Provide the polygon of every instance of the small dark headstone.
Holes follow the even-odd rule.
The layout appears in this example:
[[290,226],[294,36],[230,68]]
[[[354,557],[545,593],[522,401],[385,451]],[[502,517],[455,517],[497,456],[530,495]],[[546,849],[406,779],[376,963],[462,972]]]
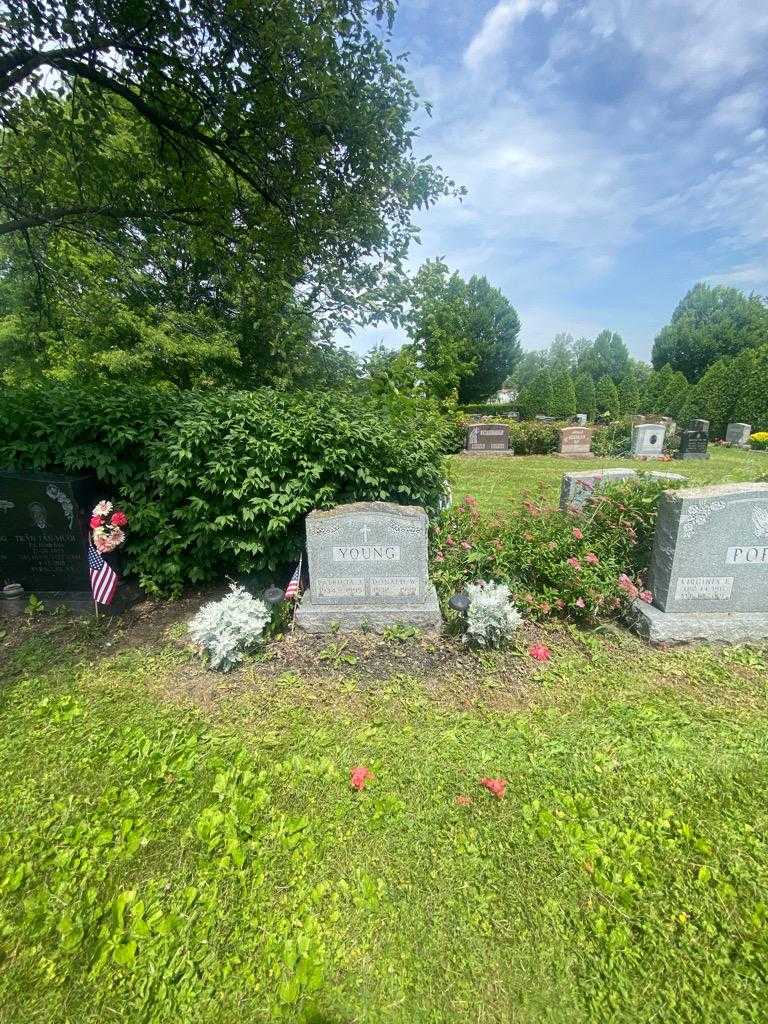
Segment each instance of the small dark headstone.
[[97,499],[95,478],[15,471],[0,471],[0,585],[20,583],[27,595],[33,594],[50,608],[64,603],[77,611],[92,607],[92,602],[87,554],[88,518]]
[[486,452],[501,453],[509,452],[509,425],[500,423],[483,423],[469,427],[467,434],[465,450],[469,452],[482,453]]
[[[681,432],[679,450],[675,457],[684,460],[709,459],[708,449],[709,436],[708,429],[690,428]],[[707,423],[707,421],[698,421],[692,423]]]

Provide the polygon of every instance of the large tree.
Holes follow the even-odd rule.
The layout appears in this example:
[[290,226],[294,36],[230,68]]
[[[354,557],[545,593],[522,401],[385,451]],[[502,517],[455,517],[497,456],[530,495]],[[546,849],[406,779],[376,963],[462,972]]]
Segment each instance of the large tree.
[[512,372],[520,355],[519,334],[520,324],[516,311],[503,294],[483,277],[474,276],[467,282],[451,271],[442,260],[426,261],[415,277],[412,294],[412,308],[407,323],[413,346],[429,387],[434,394],[443,397],[456,390],[461,403],[483,402],[497,391]]
[[724,356],[732,356],[747,348],[757,347],[768,342],[768,306],[763,298],[754,294],[748,296],[735,288],[699,283],[690,290],[677,306],[668,325],[663,328],[654,341],[652,356],[653,366],[658,369],[668,365],[684,374],[689,383],[697,381],[711,365]]
[[578,361],[578,371],[588,373],[596,383],[604,376],[609,376],[616,384],[626,376],[630,366],[630,356],[626,345],[619,334],[606,329],[599,334],[591,344],[582,348]]
[[[52,291],[62,238],[80,250],[79,258],[90,259],[88,245],[110,253],[119,267],[141,271],[141,287],[159,285],[164,305],[177,311],[176,296],[185,291],[189,304],[201,292],[206,313],[224,319],[243,373],[253,369],[294,332],[328,338],[340,327],[397,316],[405,296],[403,259],[416,232],[410,214],[454,188],[441,172],[413,157],[415,91],[376,23],[393,14],[395,3],[376,0],[279,0],[265,8],[207,0],[40,0],[0,6],[0,233],[11,240],[4,255],[19,267],[26,256],[29,285],[38,295]],[[211,311],[211,292],[221,307]]]

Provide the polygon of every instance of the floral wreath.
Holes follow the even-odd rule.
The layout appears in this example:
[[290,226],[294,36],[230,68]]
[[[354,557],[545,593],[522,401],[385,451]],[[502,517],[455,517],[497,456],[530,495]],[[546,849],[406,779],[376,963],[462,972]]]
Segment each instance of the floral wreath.
[[92,511],[89,523],[94,546],[101,553],[108,553],[117,549],[126,540],[123,528],[129,523],[127,517],[123,511],[114,508],[113,504],[108,501],[100,501]]

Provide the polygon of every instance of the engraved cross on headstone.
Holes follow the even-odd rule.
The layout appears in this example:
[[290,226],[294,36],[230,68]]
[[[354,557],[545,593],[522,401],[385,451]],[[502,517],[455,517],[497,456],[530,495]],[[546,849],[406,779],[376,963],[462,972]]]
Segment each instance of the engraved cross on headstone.
[[367,543],[368,540],[369,528],[367,524],[363,524],[360,531],[363,537],[363,543]]

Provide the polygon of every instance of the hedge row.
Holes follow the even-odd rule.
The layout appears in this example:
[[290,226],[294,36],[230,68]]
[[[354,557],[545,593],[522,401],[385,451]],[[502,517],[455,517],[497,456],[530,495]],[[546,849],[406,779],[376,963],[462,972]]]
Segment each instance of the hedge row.
[[101,385],[97,388],[49,383],[4,391],[0,396],[0,466],[66,472],[94,470],[108,496],[121,500],[131,523],[125,549],[127,571],[136,573],[149,593],[177,594],[186,586],[222,580],[226,575],[271,570],[297,556],[302,544],[304,516],[314,508],[365,500],[383,500],[437,507],[445,480],[442,455],[446,442],[446,422],[429,408],[400,402],[396,409],[350,393],[288,394],[267,389],[251,392],[183,392],[167,387]]

